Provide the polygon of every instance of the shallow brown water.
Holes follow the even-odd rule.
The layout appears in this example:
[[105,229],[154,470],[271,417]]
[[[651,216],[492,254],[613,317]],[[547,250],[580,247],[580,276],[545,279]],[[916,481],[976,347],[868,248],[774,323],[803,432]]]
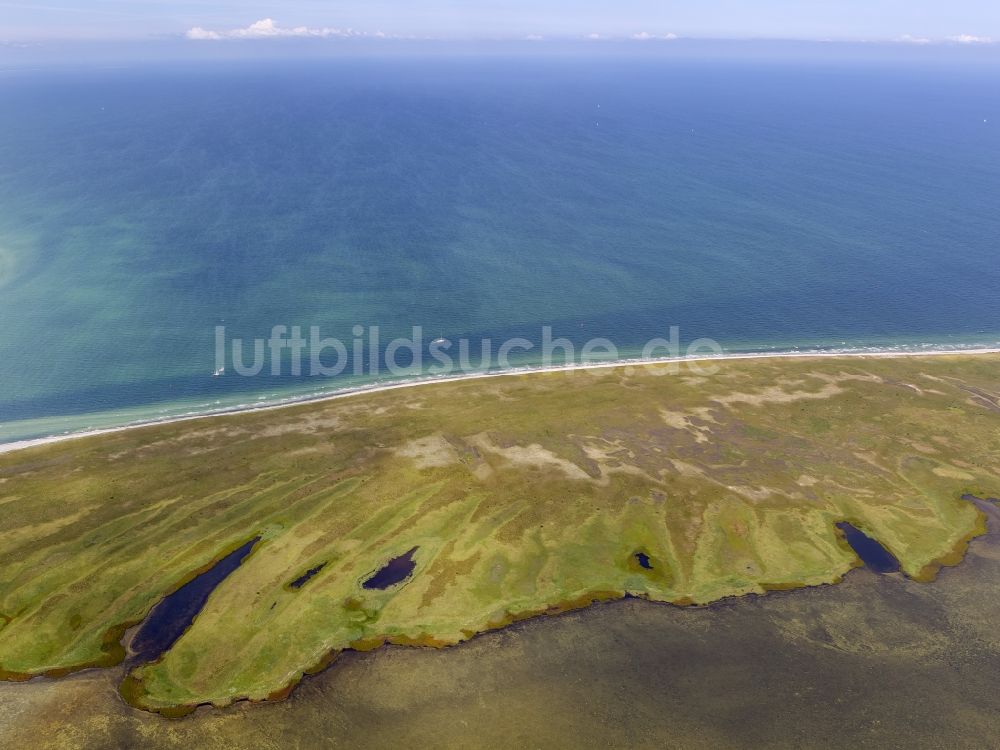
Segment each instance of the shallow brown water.
[[398,747],[883,748],[986,748],[1000,735],[1000,513],[996,508],[988,506],[992,533],[973,542],[966,561],[929,584],[857,569],[838,585],[731,600],[701,609],[685,609],[630,600],[598,605],[582,611],[525,622],[450,649],[385,648],[368,654],[343,654],[327,671],[305,680],[287,701],[263,705],[239,704],[225,710],[201,709],[185,719],[169,720],[129,708],[116,695],[121,670],[88,671],[62,680],[0,685],[0,746],[46,748],[229,748]]

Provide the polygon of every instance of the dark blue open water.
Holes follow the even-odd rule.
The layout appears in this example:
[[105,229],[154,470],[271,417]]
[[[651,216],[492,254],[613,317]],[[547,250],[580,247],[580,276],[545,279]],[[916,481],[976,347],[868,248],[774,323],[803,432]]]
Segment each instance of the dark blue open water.
[[266,337],[274,325],[321,325],[323,334],[351,341],[352,325],[381,326],[383,341],[421,324],[427,335],[539,339],[543,323],[576,342],[607,336],[626,354],[678,324],[683,340],[712,336],[730,349],[996,344],[1000,336],[1000,77],[995,68],[817,64],[523,59],[515,61],[335,61],[16,73],[0,77],[0,441],[337,387],[373,377],[334,379],[213,376],[215,326],[224,324],[230,337]]

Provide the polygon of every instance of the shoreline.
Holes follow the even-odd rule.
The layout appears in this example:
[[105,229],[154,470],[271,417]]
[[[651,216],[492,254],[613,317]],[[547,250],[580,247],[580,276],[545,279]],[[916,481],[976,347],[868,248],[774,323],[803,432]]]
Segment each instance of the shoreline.
[[438,376],[415,376],[409,379],[387,383],[357,386],[314,396],[292,397],[284,401],[248,406],[236,406],[202,413],[139,421],[115,426],[0,443],[0,455],[56,443],[149,427],[233,415],[262,412],[392,390],[427,385],[497,377],[508,377],[545,373],[680,364],[701,364],[715,361],[781,359],[872,359],[987,355],[1000,353],[1000,347],[981,347],[966,349],[943,349],[920,351],[877,350],[873,351],[796,351],[736,353],[717,355],[654,358],[620,359],[611,362],[583,363],[543,366],[529,366],[489,371],[480,371]]

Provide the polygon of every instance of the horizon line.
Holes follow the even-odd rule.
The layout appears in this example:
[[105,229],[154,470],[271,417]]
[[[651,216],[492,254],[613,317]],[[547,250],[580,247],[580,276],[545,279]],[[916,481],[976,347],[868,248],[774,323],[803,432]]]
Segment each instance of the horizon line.
[[54,43],[83,43],[176,42],[189,43],[193,46],[206,46],[210,42],[233,44],[243,43],[350,42],[392,43],[397,42],[450,44],[471,43],[569,43],[600,44],[623,43],[641,46],[664,46],[688,42],[741,43],[797,43],[810,44],[969,48],[1000,47],[1000,40],[987,36],[962,33],[933,36],[902,34],[891,37],[879,37],[752,35],[744,36],[722,35],[691,35],[670,31],[652,32],[641,30],[630,33],[610,33],[594,32],[586,34],[539,33],[448,35],[441,36],[387,33],[379,30],[370,32],[351,28],[323,27],[281,27],[268,17],[239,29],[215,30],[195,26],[183,31],[109,36],[25,35],[0,37],[0,47],[34,47]]

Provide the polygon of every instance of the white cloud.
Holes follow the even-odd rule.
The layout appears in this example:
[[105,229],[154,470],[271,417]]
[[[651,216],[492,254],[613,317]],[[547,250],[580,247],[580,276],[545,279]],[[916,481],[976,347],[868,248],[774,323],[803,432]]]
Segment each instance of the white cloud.
[[201,27],[194,27],[188,30],[185,35],[190,40],[253,39],[266,39],[298,37],[303,38],[346,38],[361,37],[388,38],[383,32],[370,33],[357,31],[351,28],[343,29],[331,27],[312,28],[303,26],[293,27],[280,27],[270,17],[255,22],[245,28],[220,31],[208,30]]
[[897,39],[898,42],[910,44],[923,45],[931,44],[932,40],[925,37],[919,37],[908,34],[905,34]]
[[957,35],[946,37],[947,41],[948,41],[960,44],[991,44],[994,40],[989,37],[983,37],[966,34],[960,34],[962,35]]
[[186,38],[193,40],[211,40],[220,39],[223,37],[216,32],[207,30],[201,27],[193,27],[186,32]]
[[656,35],[644,31],[632,35],[631,39],[640,41],[659,40],[670,41],[678,39],[677,35],[673,33],[669,33],[661,35]]

